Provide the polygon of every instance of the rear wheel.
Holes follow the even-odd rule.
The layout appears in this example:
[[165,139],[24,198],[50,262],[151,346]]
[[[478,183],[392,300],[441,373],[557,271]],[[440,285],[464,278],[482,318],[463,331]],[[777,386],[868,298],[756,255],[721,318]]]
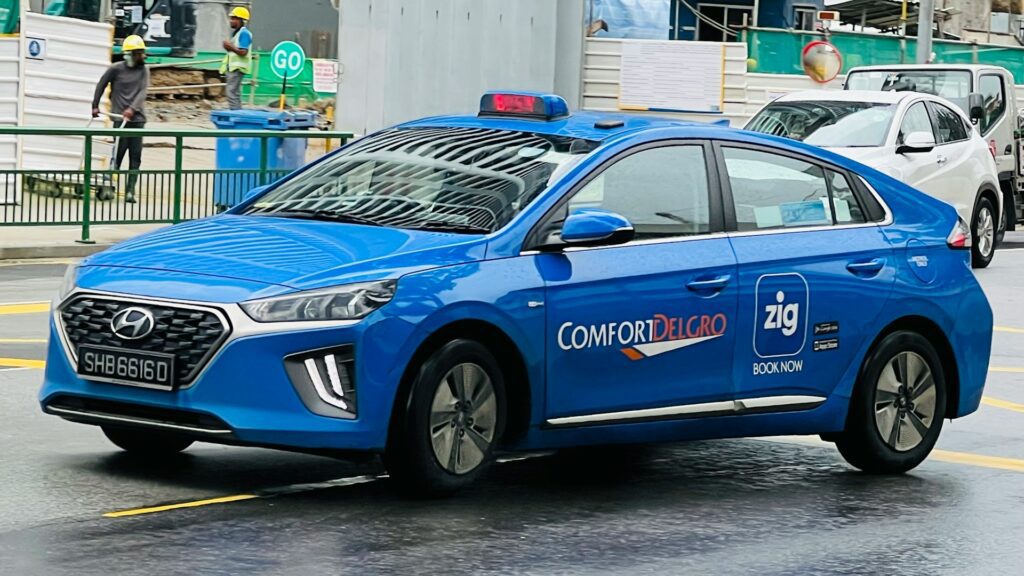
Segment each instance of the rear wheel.
[[884,474],[903,473],[919,465],[928,455],[934,446],[941,430],[946,408],[946,393],[944,373],[934,348],[922,335],[907,331],[899,331],[885,337],[872,351],[858,380],[851,403],[846,430],[836,438],[837,449],[849,463],[865,472]]
[[140,429],[112,427],[104,426],[102,429],[107,438],[114,444],[130,454],[143,457],[160,457],[179,453],[189,447],[194,441],[193,439],[172,433]]
[[993,257],[995,250],[997,229],[995,212],[992,202],[986,197],[982,197],[977,204],[972,224],[972,267],[977,268],[984,268],[989,265]]
[[448,343],[432,354],[420,367],[411,388],[405,410],[397,412],[385,458],[386,468],[403,490],[418,495],[441,495],[453,492],[471,484],[490,463],[504,428],[505,410],[505,390],[503,376],[498,363],[486,347],[474,341],[460,339]]

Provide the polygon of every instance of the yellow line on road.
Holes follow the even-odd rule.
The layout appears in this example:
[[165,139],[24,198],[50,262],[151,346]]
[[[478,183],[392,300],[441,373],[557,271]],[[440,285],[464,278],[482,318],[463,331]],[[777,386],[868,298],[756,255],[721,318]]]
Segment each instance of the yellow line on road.
[[1024,413],[1024,404],[1017,403],[986,396],[982,398],[982,404],[989,406],[1005,409],[1022,413]]
[[29,338],[0,338],[0,344],[32,344],[47,343],[47,339]]
[[45,369],[45,361],[32,359],[8,358],[0,358],[0,367],[11,367],[26,368]]
[[949,451],[935,449],[931,454],[930,459],[950,463],[1005,470],[1024,473],[1024,460],[1011,458],[989,456],[967,453]]
[[1014,367],[994,366],[990,366],[989,369],[990,372],[1007,373],[1024,373],[1024,367]]
[[106,513],[102,516],[109,518],[116,518],[162,512],[177,509],[192,508],[246,500],[258,498],[260,496],[253,494],[240,494],[235,495],[158,506],[141,508],[130,509]]
[[0,262],[0,267],[22,266],[35,265],[71,264],[75,262],[75,259],[20,259],[18,260],[13,260]]
[[0,315],[39,313],[50,312],[50,302],[46,302],[33,302],[4,304],[0,304]]
[[1024,329],[1000,326],[995,326],[993,331],[999,332],[1020,334],[1024,334]]

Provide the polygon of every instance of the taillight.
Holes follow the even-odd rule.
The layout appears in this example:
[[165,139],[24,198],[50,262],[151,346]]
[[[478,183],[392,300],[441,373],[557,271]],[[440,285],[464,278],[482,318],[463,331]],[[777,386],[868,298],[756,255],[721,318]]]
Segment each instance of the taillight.
[[993,158],[995,159],[997,155],[997,150],[996,143],[994,139],[993,139],[989,141],[988,146],[990,152]]
[[953,229],[947,237],[947,245],[952,249],[970,249],[972,244],[971,237],[971,233],[969,227],[963,219],[958,217],[957,222]]

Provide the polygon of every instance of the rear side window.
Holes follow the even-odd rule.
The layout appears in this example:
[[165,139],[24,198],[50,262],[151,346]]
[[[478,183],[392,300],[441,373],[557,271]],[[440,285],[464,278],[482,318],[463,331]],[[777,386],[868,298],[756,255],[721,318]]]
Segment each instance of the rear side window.
[[737,228],[740,232],[812,226],[825,226],[854,224],[867,222],[865,212],[846,177],[842,174],[805,161],[764,151],[725,146],[722,150],[734,205]]
[[618,160],[577,192],[568,203],[569,214],[581,208],[600,207],[623,215],[634,225],[637,239],[649,239],[704,234],[710,232],[709,188],[704,149],[702,145],[672,145],[643,150]]
[[1006,109],[1003,80],[1000,76],[994,75],[984,75],[980,77],[979,88],[984,100],[984,114],[980,122],[979,129],[982,134],[987,133],[991,127],[995,124],[1004,113]]
[[939,145],[943,144],[962,141],[968,138],[968,129],[959,115],[949,108],[941,104],[931,102],[930,106],[932,110],[936,136],[936,140]]

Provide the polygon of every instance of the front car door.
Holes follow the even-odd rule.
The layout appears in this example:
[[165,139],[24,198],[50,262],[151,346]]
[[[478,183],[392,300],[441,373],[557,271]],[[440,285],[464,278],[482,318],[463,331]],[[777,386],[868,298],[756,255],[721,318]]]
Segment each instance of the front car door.
[[877,335],[875,321],[894,284],[896,262],[893,250],[876,222],[887,219],[884,209],[859,178],[839,168],[805,157],[770,148],[723,142],[716,145],[721,166],[727,225],[738,263],[740,292],[739,311],[735,324],[736,344],[734,379],[738,398],[772,410],[799,409],[824,401],[855,362],[858,350]]
[[[896,154],[893,161],[896,172],[893,176],[935,197],[945,194],[945,189],[937,170],[938,152],[934,149],[928,152],[909,152],[901,154]],[[896,134],[895,150],[905,143],[906,138],[911,134],[917,132],[931,133],[938,143],[938,136],[935,131],[925,102],[920,100],[909,105],[900,121],[898,130]]]
[[936,135],[935,164],[928,186],[919,186],[920,189],[954,206],[962,214],[971,214],[974,208],[973,203],[978,187],[978,182],[972,181],[975,171],[965,165],[971,160],[971,129],[956,111],[940,103],[928,100],[927,104]]
[[731,371],[737,303],[736,262],[725,234],[710,144],[698,141],[657,142],[625,151],[578,185],[539,228],[557,232],[559,219],[583,207],[600,207],[627,217],[636,231],[636,239],[623,245],[589,248],[571,248],[536,256],[546,287],[547,344],[546,349],[547,417],[550,425],[568,425],[641,420],[656,415],[644,410],[658,409],[656,417],[673,417],[703,410],[697,404],[731,400]]
[[998,71],[984,72],[979,77],[977,91],[983,96],[984,106],[984,114],[978,123],[978,131],[987,142],[994,144],[995,150],[995,158],[1001,179],[1009,178],[1016,170],[1014,150],[1014,139],[1013,135],[1016,128],[1016,114],[1007,114],[1006,80],[1003,73]]

